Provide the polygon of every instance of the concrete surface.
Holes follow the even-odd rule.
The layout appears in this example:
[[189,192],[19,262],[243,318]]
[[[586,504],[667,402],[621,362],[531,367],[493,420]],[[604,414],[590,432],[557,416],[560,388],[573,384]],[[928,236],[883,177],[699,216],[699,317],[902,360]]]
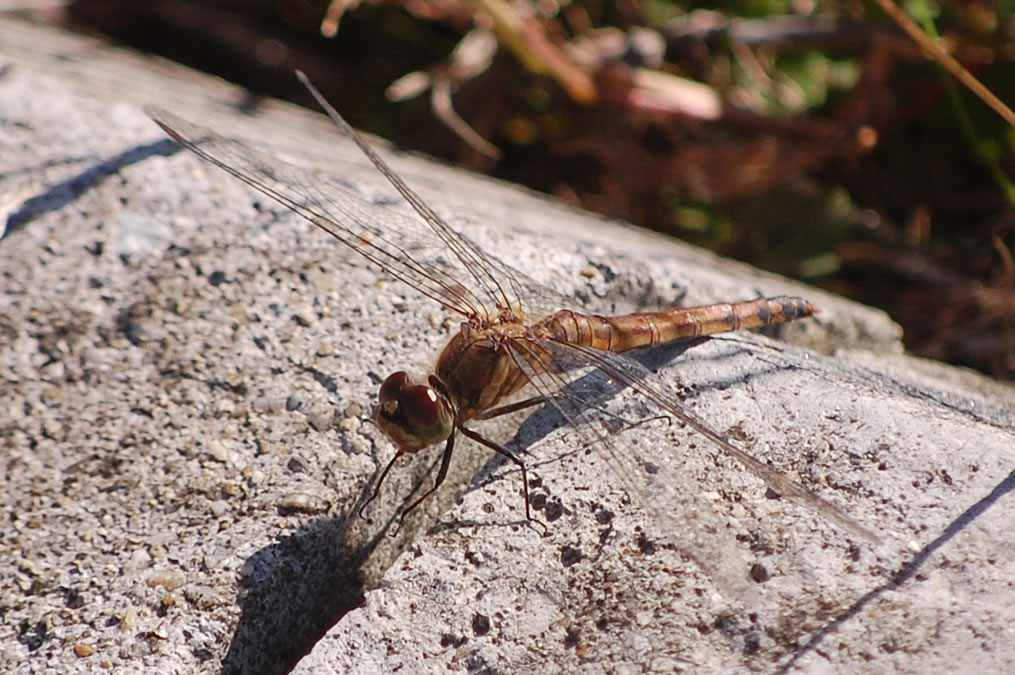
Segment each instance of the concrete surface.
[[[359,154],[315,116],[269,102],[249,118],[237,111],[244,93],[218,82],[81,38],[0,19],[0,194],[7,231],[0,243],[0,416],[6,525],[0,532],[0,668],[7,672],[505,672],[777,671],[834,672],[1012,671],[1015,606],[1011,479],[1015,397],[1006,385],[900,354],[895,326],[877,312],[527,194],[416,159],[392,157],[393,166],[441,213],[486,247],[584,306],[607,311],[791,293],[808,297],[823,313],[779,332],[784,343],[748,334],[648,355],[657,386],[757,457],[809,487],[882,537],[873,545],[776,496],[703,439],[676,424],[654,419],[617,434],[610,449],[587,448],[546,409],[480,427],[525,454],[542,528],[523,524],[518,472],[463,442],[446,489],[396,529],[398,507],[437,457],[420,457],[399,469],[361,519],[356,513],[393,449],[361,416],[371,410],[379,380],[399,367],[423,371],[455,327],[439,311],[268,200],[174,146],[139,111],[148,102],[340,175],[382,219],[392,192]],[[626,419],[641,418],[644,405],[627,389],[608,404]]]

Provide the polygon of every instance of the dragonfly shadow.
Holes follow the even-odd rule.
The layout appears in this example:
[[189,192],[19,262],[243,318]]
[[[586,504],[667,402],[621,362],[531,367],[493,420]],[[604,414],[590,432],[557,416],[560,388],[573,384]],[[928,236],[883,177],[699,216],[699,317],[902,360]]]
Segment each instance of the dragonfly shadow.
[[257,673],[279,675],[289,672],[339,620],[351,611],[362,606],[366,591],[375,586],[396,557],[410,545],[415,535],[408,527],[395,538],[390,533],[394,518],[379,526],[359,517],[357,502],[347,512],[316,519],[299,530],[259,550],[244,561],[237,600],[241,614],[221,668],[223,674]]
[[244,562],[237,601],[241,614],[221,668],[223,675],[256,672],[271,675],[289,672],[298,662],[342,616],[362,604],[365,590],[361,566],[368,551],[344,545],[344,520],[324,518],[313,522],[308,527],[258,551]]

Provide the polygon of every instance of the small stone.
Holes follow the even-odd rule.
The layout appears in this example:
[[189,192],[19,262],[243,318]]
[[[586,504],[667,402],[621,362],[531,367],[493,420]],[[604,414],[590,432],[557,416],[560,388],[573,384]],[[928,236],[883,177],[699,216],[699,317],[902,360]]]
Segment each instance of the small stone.
[[129,607],[120,620],[120,628],[125,631],[129,631],[136,625],[140,611],[138,607]]
[[224,500],[217,500],[209,503],[209,511],[212,515],[214,517],[218,518],[223,516],[229,512],[230,506],[228,502]]
[[321,432],[326,431],[333,426],[335,415],[332,409],[314,411],[308,415],[308,420],[311,425],[316,431]]
[[185,584],[187,580],[182,571],[176,570],[158,571],[147,578],[146,583],[151,587],[162,587],[169,591],[176,590]]
[[346,433],[354,433],[360,429],[362,423],[360,419],[356,417],[344,417],[339,423],[339,428]]
[[206,454],[212,459],[225,464],[229,458],[229,453],[223,444],[218,439],[213,439],[206,445]]
[[191,604],[200,609],[206,610],[214,608],[223,603],[213,588],[203,585],[196,585],[188,588],[184,591],[184,596]]
[[301,327],[306,328],[313,325],[315,317],[312,312],[304,308],[299,310],[293,314],[291,318],[295,322]]
[[262,413],[277,413],[281,411],[285,404],[285,399],[277,395],[267,395],[256,398],[251,404],[251,407],[254,411]]
[[219,400],[217,407],[218,414],[221,416],[231,416],[235,410],[235,404],[230,398],[223,398]]
[[326,500],[316,495],[305,493],[291,493],[282,496],[275,501],[276,507],[281,511],[314,514],[326,512],[330,507],[330,503]]

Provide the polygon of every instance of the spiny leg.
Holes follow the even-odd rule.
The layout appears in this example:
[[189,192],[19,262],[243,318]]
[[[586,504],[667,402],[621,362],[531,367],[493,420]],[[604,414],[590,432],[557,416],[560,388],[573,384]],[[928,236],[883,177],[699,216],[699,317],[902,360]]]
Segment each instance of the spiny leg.
[[[523,492],[525,501],[526,519],[532,522],[539,522],[545,529],[545,525],[531,516],[526,466],[523,461],[502,446],[461,425],[458,429],[469,438],[493,450],[497,453],[507,458],[520,468],[523,478]],[[440,487],[445,480],[449,469],[454,443],[454,434],[447,440],[438,474],[431,489],[409,505],[400,516],[400,522]],[[476,419],[485,420],[515,412],[547,402],[547,397],[537,396],[488,410],[479,415]],[[403,453],[398,452],[386,466],[381,475],[371,496],[360,508],[359,515],[363,518],[363,512],[370,503],[377,498],[385,478]]]
[[[532,518],[530,510],[530,502],[528,488],[527,471],[524,462],[511,452],[502,446],[465,427],[459,426],[459,430],[469,438],[493,450],[497,453],[505,457],[515,464],[521,470],[523,481],[523,492],[525,504],[525,513],[527,521],[538,523],[546,530],[546,526],[539,520]],[[527,399],[531,401],[535,399]]]
[[442,484],[445,480],[449,469],[454,443],[454,434],[448,437],[446,443],[438,473],[434,483],[433,487],[409,505],[403,512],[400,517],[400,523],[404,521],[405,517],[435,492]]
[[[673,418],[668,415],[662,414],[649,417],[633,422],[622,416],[608,411],[602,411],[623,423],[619,429],[613,430],[608,427],[605,420],[601,421],[604,428],[610,435],[615,436],[619,435],[648,423],[663,420],[667,421],[668,426],[672,424]],[[600,439],[592,439],[585,443],[583,447],[587,447],[596,443]]]
[[372,494],[361,506],[359,510],[359,517],[364,518],[363,512],[368,505],[378,497],[383,482],[390,471],[403,453],[401,452],[397,452],[384,469],[378,481]]

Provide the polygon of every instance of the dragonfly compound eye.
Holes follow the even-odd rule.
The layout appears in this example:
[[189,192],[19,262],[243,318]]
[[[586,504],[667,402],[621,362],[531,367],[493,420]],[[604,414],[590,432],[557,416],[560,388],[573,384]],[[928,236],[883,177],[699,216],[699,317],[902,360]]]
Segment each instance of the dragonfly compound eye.
[[407,451],[415,450],[446,440],[454,429],[454,421],[450,404],[435,388],[425,385],[413,384],[407,373],[400,371],[387,377],[379,391],[379,406],[376,421],[382,430],[400,447]]

